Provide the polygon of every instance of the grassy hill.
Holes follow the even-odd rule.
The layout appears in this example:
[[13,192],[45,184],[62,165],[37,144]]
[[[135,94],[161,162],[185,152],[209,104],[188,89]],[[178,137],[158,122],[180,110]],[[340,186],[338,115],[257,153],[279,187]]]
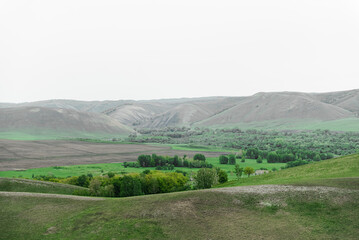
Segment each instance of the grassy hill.
[[8,178],[4,178],[0,177],[0,191],[15,192],[25,192],[42,193],[65,194],[71,195],[77,193],[87,193],[88,189],[72,185],[41,181],[22,179]]
[[324,179],[345,178],[359,177],[359,154],[353,154],[346,156],[322,161],[314,163],[293,168],[291,168],[254,177],[244,178],[238,181],[232,181],[225,184],[220,187],[223,187],[249,185],[274,184],[297,184],[314,181],[320,181]]
[[[354,189],[358,187],[359,173],[358,169],[359,155],[357,154],[276,172],[265,176],[251,177],[245,182],[232,182],[232,185],[265,184],[273,183],[290,184],[299,184],[307,181],[311,182],[329,178],[332,184],[340,188],[313,186],[244,186],[229,188],[141,196],[116,199],[80,198],[63,198],[51,197],[39,194],[27,195],[12,194],[0,192],[1,215],[0,224],[0,239],[186,239],[344,239],[357,239],[359,232],[359,191]],[[349,184],[355,187],[344,188]]]

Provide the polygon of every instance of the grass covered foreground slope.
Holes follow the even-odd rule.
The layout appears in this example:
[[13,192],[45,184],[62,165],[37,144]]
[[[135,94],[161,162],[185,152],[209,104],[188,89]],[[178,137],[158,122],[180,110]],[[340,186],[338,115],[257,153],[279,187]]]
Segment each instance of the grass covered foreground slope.
[[64,194],[68,194],[70,195],[78,193],[87,193],[89,189],[81,187],[72,185],[41,181],[24,179],[12,178],[4,178],[0,177],[0,191],[15,192],[26,192],[43,193]]
[[238,181],[231,181],[220,186],[222,187],[238,186],[245,185],[251,185],[274,184],[296,184],[314,181],[320,182],[320,180],[328,179],[341,178],[348,178],[359,177],[359,154],[354,154],[350,155],[336,158],[313,163],[297,167],[291,168],[254,177],[244,178]]
[[[305,180],[310,182],[330,178],[329,185],[337,186],[336,188],[324,186],[283,186],[277,185],[245,186],[142,196],[112,199],[86,198],[82,197],[64,198],[50,197],[35,193],[31,196],[19,193],[9,194],[0,193],[1,216],[0,223],[0,239],[241,239],[356,239],[359,234],[359,174],[358,170],[359,154],[324,161],[314,164],[278,171],[269,176],[269,182],[255,180],[266,176],[250,177],[255,184],[278,183],[300,183]],[[352,184],[352,189],[342,188],[348,183]],[[291,176],[296,180],[290,182]]]

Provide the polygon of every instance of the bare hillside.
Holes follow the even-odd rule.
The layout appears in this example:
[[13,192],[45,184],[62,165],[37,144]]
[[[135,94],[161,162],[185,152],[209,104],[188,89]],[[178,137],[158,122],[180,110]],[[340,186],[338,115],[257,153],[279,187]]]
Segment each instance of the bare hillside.
[[[113,125],[115,120],[129,127],[144,128],[158,128],[178,126],[194,126],[231,125],[239,123],[244,123],[261,122],[283,120],[287,122],[304,120],[307,121],[329,121],[342,119],[357,118],[359,115],[359,89],[354,90],[324,93],[275,92],[265,93],[260,93],[247,97],[214,97],[147,100],[136,101],[130,100],[106,101],[91,101],[59,100],[53,100],[16,104],[6,103],[0,104],[0,109],[3,107],[20,107],[19,113],[24,110],[27,111],[24,106],[56,108],[67,109],[74,111],[78,111],[92,113],[101,113],[111,117],[106,120]],[[86,128],[86,122],[82,128],[89,130],[97,129],[99,126]],[[65,127],[65,122],[72,125],[73,123],[62,121]],[[42,116],[44,122],[46,117]],[[0,123],[1,124],[10,125],[7,123]],[[50,117],[47,121],[52,121]],[[78,127],[69,127],[75,129]],[[84,118],[80,121],[85,121]]]
[[357,117],[359,114],[359,89],[355,89],[355,90],[346,91],[334,92],[319,94],[315,94],[314,96],[319,100],[323,102],[337,106],[352,112],[356,113]]
[[242,98],[219,97],[217,98],[202,100],[196,100],[179,104],[161,114],[155,116],[149,121],[142,123],[142,127],[147,127],[158,128],[170,126],[189,126],[195,123],[203,120],[208,118],[236,105],[236,104],[242,100]]
[[57,132],[73,132],[100,133],[123,134],[128,134],[134,131],[114,119],[102,114],[83,112],[67,109],[57,109],[38,107],[19,107],[17,108],[4,108],[0,109],[0,129],[8,131],[17,131],[30,130],[34,131],[39,130],[49,130]]
[[201,124],[206,125],[214,125],[243,122],[256,122],[281,119],[303,119],[324,120],[326,121],[354,117],[353,113],[340,107],[319,101],[307,94],[303,93],[259,93],[247,98],[235,106],[221,113],[204,120]]

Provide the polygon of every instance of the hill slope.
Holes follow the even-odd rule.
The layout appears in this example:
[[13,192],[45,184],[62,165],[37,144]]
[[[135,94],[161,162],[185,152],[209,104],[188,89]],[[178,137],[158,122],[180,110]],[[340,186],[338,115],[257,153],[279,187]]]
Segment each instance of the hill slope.
[[321,102],[316,100],[307,94],[297,93],[258,93],[251,97],[245,99],[235,106],[217,115],[211,117],[201,122],[200,125],[210,126],[212,125],[231,124],[241,122],[258,122],[282,119],[323,120],[327,121],[345,118],[350,118],[355,117],[353,113],[337,106]]
[[[331,179],[336,178],[344,178],[359,177],[359,153],[350,155],[322,161],[314,163],[278,171],[254,177],[244,178],[239,181],[232,181],[220,186],[220,187],[227,186],[258,185],[265,184],[296,184],[308,182],[315,180]],[[359,189],[359,185],[355,188]]]
[[77,186],[72,185],[49,182],[40,181],[24,179],[8,178],[0,178],[0,191],[15,192],[25,192],[42,193],[65,194],[71,195],[77,192],[80,193],[88,193],[88,189]]
[[37,107],[21,107],[17,108],[4,108],[0,109],[0,131],[5,132],[22,132],[32,134],[46,135],[49,134],[60,136],[70,136],[74,137],[89,134],[98,134],[127,135],[133,131],[128,127],[120,123],[116,120],[105,115],[86,112],[80,112],[75,110],[65,109],[57,109]]

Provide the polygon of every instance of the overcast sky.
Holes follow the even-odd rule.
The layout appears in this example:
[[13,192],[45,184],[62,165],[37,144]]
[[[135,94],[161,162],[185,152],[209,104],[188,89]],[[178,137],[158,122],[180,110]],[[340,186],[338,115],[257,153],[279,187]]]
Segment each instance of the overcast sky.
[[245,1],[209,0],[118,1],[64,0],[59,1],[11,0],[0,0],[0,102],[18,102],[53,99],[104,100],[131,99],[149,99],[208,96],[246,96],[262,91],[290,91],[321,92],[345,90],[359,88],[359,0],[249,0]]

